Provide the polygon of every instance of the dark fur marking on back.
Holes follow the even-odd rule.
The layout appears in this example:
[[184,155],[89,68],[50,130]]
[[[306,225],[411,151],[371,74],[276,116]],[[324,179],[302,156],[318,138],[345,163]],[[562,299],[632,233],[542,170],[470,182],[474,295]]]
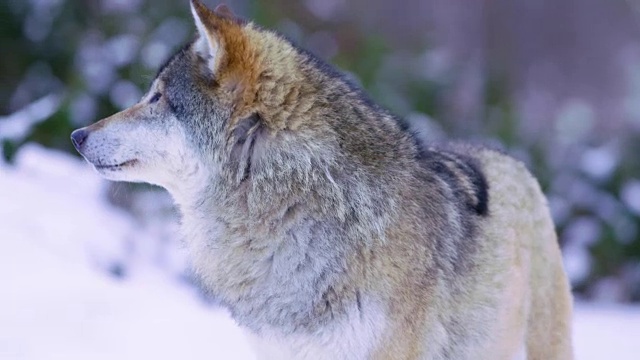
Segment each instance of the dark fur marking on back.
[[425,145],[417,131],[412,129],[410,124],[406,119],[395,116],[392,116],[403,133],[405,133],[413,143],[417,151],[417,158],[420,159],[422,155],[425,151]]
[[463,199],[464,203],[474,212],[478,215],[483,216],[488,214],[488,204],[489,200],[488,191],[488,185],[485,177],[476,160],[470,156],[446,150],[434,149],[422,150],[420,156],[427,163],[429,168],[436,174],[445,180],[446,183],[450,186],[457,197]]
[[483,216],[488,214],[489,198],[488,189],[488,185],[485,177],[483,172],[481,171],[480,166],[474,159],[470,159],[470,160],[467,164],[473,172],[474,176],[471,176],[471,180],[475,187],[476,193],[476,200],[475,209],[478,214]]

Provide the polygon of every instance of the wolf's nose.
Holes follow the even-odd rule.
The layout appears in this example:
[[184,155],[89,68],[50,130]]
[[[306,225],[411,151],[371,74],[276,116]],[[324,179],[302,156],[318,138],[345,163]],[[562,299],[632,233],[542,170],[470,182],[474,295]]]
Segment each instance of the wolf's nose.
[[76,150],[80,151],[80,149],[82,145],[85,141],[88,135],[88,131],[84,129],[77,129],[71,133],[71,140]]

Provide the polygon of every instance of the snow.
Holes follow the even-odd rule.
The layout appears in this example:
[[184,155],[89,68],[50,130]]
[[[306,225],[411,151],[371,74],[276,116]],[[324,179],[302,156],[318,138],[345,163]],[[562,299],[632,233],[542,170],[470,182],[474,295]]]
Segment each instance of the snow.
[[[0,301],[0,359],[254,359],[249,346],[240,330],[226,312],[206,304],[192,287],[182,282],[147,255],[134,255],[135,267],[120,281],[107,273],[110,264],[119,261],[131,241],[148,241],[152,235],[128,214],[108,204],[104,197],[105,183],[83,162],[76,158],[29,144],[21,148],[13,165],[0,164]],[[640,349],[640,307],[577,303],[574,329],[576,358],[582,360],[613,358],[618,360],[635,359]]]
[[104,183],[83,162],[68,155],[49,151],[34,145],[22,147],[16,158],[15,166],[0,165],[0,316],[0,359],[254,359],[240,330],[225,312],[206,305],[191,287],[170,278],[150,261],[138,265],[134,272],[124,280],[117,280],[100,270],[122,253],[122,248],[130,237],[143,237],[132,218],[103,201]]
[[640,353],[640,307],[636,306],[589,304],[578,303],[574,317],[574,336],[575,358],[579,360],[600,360],[604,359],[627,360],[637,360]]

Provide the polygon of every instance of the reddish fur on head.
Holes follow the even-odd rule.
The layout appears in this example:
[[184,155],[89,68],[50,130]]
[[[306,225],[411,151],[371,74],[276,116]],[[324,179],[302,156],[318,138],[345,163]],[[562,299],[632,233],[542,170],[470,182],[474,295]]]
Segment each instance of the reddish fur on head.
[[214,45],[213,54],[214,61],[207,64],[214,77],[219,89],[226,93],[232,105],[231,126],[239,120],[258,112],[266,127],[273,131],[297,127],[302,119],[313,117],[304,114],[313,108],[312,104],[315,100],[311,98],[300,98],[299,94],[313,93],[313,82],[307,81],[303,72],[304,62],[291,44],[273,32],[263,30],[248,22],[239,21],[226,6],[221,5],[218,12],[209,9],[197,0],[192,0],[193,8],[201,36],[205,36],[209,43]]
[[243,29],[248,23],[236,17],[225,4],[218,5],[214,12],[197,0],[192,0],[195,11],[202,22],[211,41],[219,44],[214,68],[210,69],[215,75],[216,80],[222,88],[230,92],[234,100],[234,117],[241,117],[252,111],[250,108],[256,97],[257,83],[261,69],[259,55],[256,47],[252,46],[248,37]]

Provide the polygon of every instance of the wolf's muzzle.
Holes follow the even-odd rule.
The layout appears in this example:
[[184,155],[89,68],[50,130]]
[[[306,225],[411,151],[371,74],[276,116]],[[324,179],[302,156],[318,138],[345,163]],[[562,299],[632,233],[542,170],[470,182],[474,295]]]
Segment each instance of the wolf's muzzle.
[[89,133],[88,131],[83,128],[75,130],[71,134],[71,140],[73,144],[77,151],[80,151],[82,145],[85,141]]

